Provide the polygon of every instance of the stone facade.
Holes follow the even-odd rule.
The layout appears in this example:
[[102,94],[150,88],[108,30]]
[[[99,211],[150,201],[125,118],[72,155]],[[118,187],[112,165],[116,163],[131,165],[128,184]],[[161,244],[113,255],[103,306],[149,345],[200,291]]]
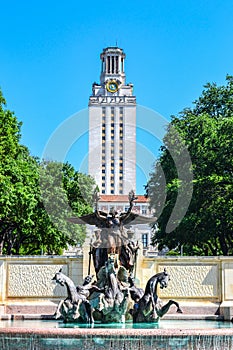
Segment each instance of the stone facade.
[[[161,271],[166,267],[171,279],[167,288],[159,291],[159,295],[162,300],[175,299],[180,303],[185,315],[190,314],[210,316],[211,315],[220,315],[224,316],[225,320],[231,320],[233,316],[233,257],[165,257],[149,258],[142,255],[142,250],[138,256],[136,279],[137,285],[144,288],[149,278],[155,274]],[[0,315],[9,314],[43,314],[52,315],[59,300],[66,297],[66,288],[53,284],[52,279],[55,273],[61,268],[77,284],[81,284],[84,278],[88,273],[88,246],[85,246],[83,257],[63,257],[54,256],[48,257],[44,256],[30,257],[0,257]],[[173,308],[170,313],[174,312]]]
[[92,90],[92,94],[89,99],[89,155],[88,164],[89,168],[88,172],[95,180],[100,189],[100,193],[105,194],[127,194],[131,189],[136,190],[136,99],[133,93],[133,84],[125,84],[125,78],[124,63],[125,55],[122,49],[115,47],[109,47],[105,49],[101,55],[102,68],[100,78],[100,84],[93,83]]

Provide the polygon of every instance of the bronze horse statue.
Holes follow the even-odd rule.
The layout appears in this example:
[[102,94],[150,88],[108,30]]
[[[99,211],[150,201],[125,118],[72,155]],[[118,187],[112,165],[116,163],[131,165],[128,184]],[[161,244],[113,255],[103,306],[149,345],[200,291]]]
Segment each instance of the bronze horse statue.
[[138,303],[141,298],[142,298],[144,294],[144,290],[141,288],[136,287],[135,283],[135,279],[130,275],[128,278],[129,288],[130,295],[132,300],[136,303]]
[[92,315],[91,305],[87,299],[90,293],[89,290],[94,287],[91,284],[93,276],[89,275],[84,279],[83,285],[76,287],[73,281],[68,277],[62,273],[62,268],[55,275],[52,279],[54,281],[62,286],[66,286],[68,296],[65,300],[61,300],[57,307],[56,311],[54,315],[56,319],[60,317],[64,318],[64,322],[69,322],[76,321],[88,323],[93,323],[94,321]]
[[143,296],[139,299],[138,303],[135,303],[134,309],[131,310],[131,315],[132,313],[134,323],[155,322],[161,317],[168,312],[169,308],[173,303],[177,308],[177,313],[183,313],[179,305],[175,300],[170,300],[163,306],[162,303],[157,294],[157,288],[159,284],[161,289],[166,288],[170,279],[170,277],[165,268],[164,271],[156,274],[149,279],[146,285],[145,292]]

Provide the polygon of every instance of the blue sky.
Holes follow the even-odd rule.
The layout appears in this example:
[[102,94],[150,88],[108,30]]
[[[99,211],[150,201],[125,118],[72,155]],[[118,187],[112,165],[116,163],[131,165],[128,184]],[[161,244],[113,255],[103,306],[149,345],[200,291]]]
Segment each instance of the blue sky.
[[[100,69],[99,55],[104,47],[117,45],[125,50],[126,56],[126,80],[134,84],[134,91],[139,104],[155,111],[168,120],[172,114],[176,114],[184,108],[191,106],[192,102],[200,95],[204,84],[208,82],[224,83],[226,74],[233,74],[233,23],[232,19],[233,7],[233,0],[217,1],[219,0],[187,1],[178,0],[130,1],[65,1],[13,1],[0,1],[1,16],[0,23],[1,36],[0,53],[0,86],[7,101],[9,109],[14,111],[19,120],[23,122],[22,133],[22,143],[29,147],[32,154],[41,157],[44,149],[57,127],[76,113],[87,108],[92,82],[99,81]],[[88,152],[87,135],[83,134],[66,157],[78,170]],[[141,129],[138,131],[137,142],[156,156],[158,151],[159,143],[153,141],[150,134]],[[148,177],[148,172],[153,166],[148,163],[145,171],[138,170],[138,179],[137,193],[143,193],[143,187]],[[80,114],[85,118],[86,114]]]

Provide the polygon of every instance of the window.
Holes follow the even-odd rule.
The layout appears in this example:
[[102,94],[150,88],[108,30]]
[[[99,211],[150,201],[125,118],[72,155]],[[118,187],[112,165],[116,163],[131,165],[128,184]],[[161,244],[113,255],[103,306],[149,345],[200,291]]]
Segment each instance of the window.
[[119,68],[119,63],[118,62],[119,58],[120,57],[116,56],[116,73],[120,72],[119,71],[118,66]]
[[142,206],[142,214],[145,215],[147,214],[147,207],[146,206]]
[[107,61],[108,73],[110,73],[110,56],[107,56]]
[[114,190],[111,190],[111,194],[114,194]]
[[142,240],[143,248],[147,248],[148,246],[148,234],[144,233],[146,234],[142,234]]

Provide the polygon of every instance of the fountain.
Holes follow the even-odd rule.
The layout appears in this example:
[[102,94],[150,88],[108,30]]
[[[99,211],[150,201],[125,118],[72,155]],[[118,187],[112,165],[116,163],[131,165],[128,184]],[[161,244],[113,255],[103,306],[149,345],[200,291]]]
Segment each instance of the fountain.
[[90,324],[96,321],[103,323],[122,323],[126,320],[131,320],[135,323],[140,323],[157,322],[160,317],[167,313],[171,305],[176,305],[178,313],[182,313],[178,303],[173,300],[169,300],[164,306],[157,294],[157,287],[159,284],[161,289],[166,288],[170,277],[166,270],[156,274],[149,279],[146,285],[145,291],[135,286],[133,275],[136,276],[136,259],[139,246],[132,240],[131,231],[126,229],[125,226],[157,220],[154,218],[147,218],[132,212],[133,204],[136,199],[133,189],[129,194],[129,208],[127,212],[119,214],[113,210],[108,213],[98,211],[98,202],[99,198],[98,193],[95,193],[95,213],[79,217],[70,218],[69,221],[78,224],[93,224],[97,227],[96,234],[96,240],[92,244],[92,248],[89,254],[92,254],[97,280],[92,284],[93,276],[88,275],[84,280],[83,285],[76,288],[72,280],[66,276],[60,271],[56,273],[53,279],[62,286],[66,285],[68,297],[59,303],[56,313],[56,318],[61,317],[65,323],[70,322],[82,322]]
[[181,308],[175,300],[169,300],[164,306],[157,293],[157,287],[166,288],[168,284],[173,283],[170,279],[169,272],[165,269],[149,278],[144,291],[136,285],[135,280],[138,244],[132,240],[132,236],[129,226],[135,223],[139,224],[153,220],[138,215],[131,212],[135,198],[133,191],[129,195],[130,206],[128,212],[119,215],[115,212],[105,213],[98,211],[98,204],[94,213],[78,218],[71,218],[70,221],[80,224],[89,223],[97,225],[96,238],[91,244],[90,258],[92,259],[95,270],[95,276],[90,274],[90,259],[88,275],[80,285],[76,286],[73,281],[60,270],[54,274],[53,280],[60,285],[65,286],[67,291],[67,298],[59,302],[53,321],[40,321],[39,325],[26,321],[8,320],[0,330],[0,349],[54,350],[75,349],[93,350],[108,349],[113,350],[126,349],[130,350],[179,349],[207,349],[233,349],[233,330],[230,323],[226,323],[224,328],[216,328],[217,322],[213,321],[202,326],[200,321],[194,326],[195,320],[188,324],[187,320],[179,323],[173,320],[175,327],[170,327],[166,320],[160,320],[167,312],[172,304],[176,306],[177,312],[181,314]]

